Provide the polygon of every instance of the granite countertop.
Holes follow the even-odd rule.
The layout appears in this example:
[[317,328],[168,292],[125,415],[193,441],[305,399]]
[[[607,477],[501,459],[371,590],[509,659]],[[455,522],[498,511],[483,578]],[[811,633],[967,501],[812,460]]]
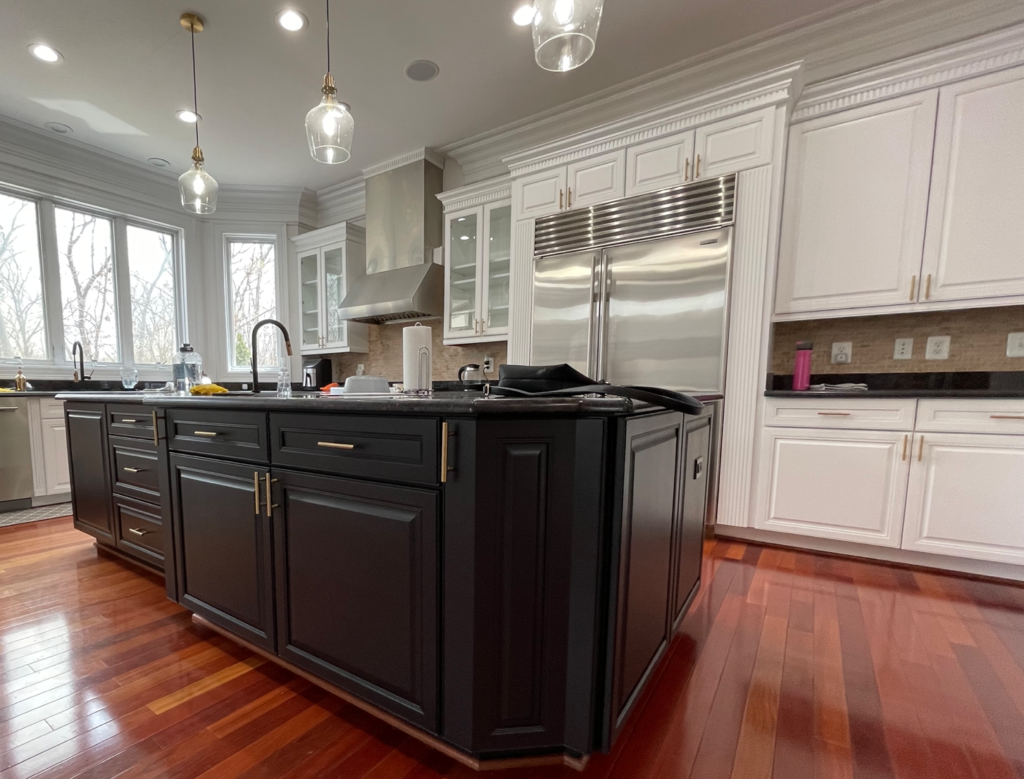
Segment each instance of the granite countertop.
[[831,392],[797,391],[793,390],[769,390],[764,393],[767,397],[797,398],[802,397],[819,399],[824,398],[901,398],[906,399],[925,398],[978,398],[982,399],[1015,398],[1024,398],[1024,390],[957,389],[888,389],[872,390],[867,391]]
[[54,393],[59,400],[70,401],[104,402],[113,400],[119,403],[142,403],[143,399],[154,395],[157,393],[144,393],[137,391],[66,391]]
[[765,396],[772,397],[854,398],[861,397],[895,398],[1024,398],[1024,371],[963,372],[828,374],[812,374],[810,385],[821,384],[863,383],[869,387],[868,391],[831,392],[793,391],[791,375],[769,375]]
[[58,391],[38,391],[32,390],[21,392],[14,391],[6,392],[0,392],[0,398],[9,397],[16,397],[20,398],[27,397],[53,397],[61,393]]

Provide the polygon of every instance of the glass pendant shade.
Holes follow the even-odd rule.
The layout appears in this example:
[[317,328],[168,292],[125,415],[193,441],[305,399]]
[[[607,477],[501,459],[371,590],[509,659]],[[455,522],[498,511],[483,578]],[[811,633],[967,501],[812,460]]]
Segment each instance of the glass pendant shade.
[[218,185],[215,179],[204,170],[202,151],[196,146],[193,155],[193,167],[180,176],[178,181],[182,205],[186,210],[198,214],[209,214],[215,212],[217,203]]
[[604,4],[604,0],[536,0],[534,4],[533,36],[536,62],[543,69],[556,72],[563,72],[575,69],[588,61],[594,53]]
[[325,78],[322,101],[308,112],[305,120],[307,137],[312,157],[319,162],[327,164],[338,164],[346,162],[350,159],[354,128],[354,120],[348,106],[337,101],[335,97],[336,92],[332,78],[329,73]]

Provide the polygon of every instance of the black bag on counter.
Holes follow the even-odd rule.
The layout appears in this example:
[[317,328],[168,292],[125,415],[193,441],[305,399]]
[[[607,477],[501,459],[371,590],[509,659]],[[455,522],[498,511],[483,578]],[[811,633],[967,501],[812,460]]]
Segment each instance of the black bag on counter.
[[688,414],[699,414],[704,407],[701,402],[687,395],[666,389],[636,386],[619,386],[595,381],[566,364],[548,366],[500,365],[499,370],[499,381],[497,385],[490,385],[489,392],[493,395],[528,398],[567,397],[590,394],[620,396]]

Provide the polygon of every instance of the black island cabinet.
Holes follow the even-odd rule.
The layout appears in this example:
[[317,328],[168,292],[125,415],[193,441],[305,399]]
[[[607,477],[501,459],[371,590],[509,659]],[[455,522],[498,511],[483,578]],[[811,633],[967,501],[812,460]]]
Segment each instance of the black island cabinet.
[[142,527],[141,500],[160,500],[169,528],[162,535],[170,596],[203,620],[471,764],[543,757],[578,765],[587,754],[609,749],[652,677],[699,586],[712,410],[698,416],[634,407],[620,399],[572,399],[560,402],[487,400],[461,393],[457,396],[362,404],[353,400],[146,398],[156,411],[159,452],[110,447],[108,426],[79,409],[68,433],[80,447],[91,441],[105,456],[81,468],[109,481],[95,490],[76,490],[76,522],[99,538],[117,533],[114,502],[105,503],[114,461],[136,469],[153,458],[167,470],[162,480],[136,474],[117,491]]

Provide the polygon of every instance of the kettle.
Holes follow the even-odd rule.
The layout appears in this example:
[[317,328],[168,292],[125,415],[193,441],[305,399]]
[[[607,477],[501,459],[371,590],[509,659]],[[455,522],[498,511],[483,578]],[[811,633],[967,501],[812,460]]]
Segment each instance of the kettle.
[[486,378],[479,364],[468,364],[461,367],[458,371],[458,380],[462,382],[466,390],[482,388]]

